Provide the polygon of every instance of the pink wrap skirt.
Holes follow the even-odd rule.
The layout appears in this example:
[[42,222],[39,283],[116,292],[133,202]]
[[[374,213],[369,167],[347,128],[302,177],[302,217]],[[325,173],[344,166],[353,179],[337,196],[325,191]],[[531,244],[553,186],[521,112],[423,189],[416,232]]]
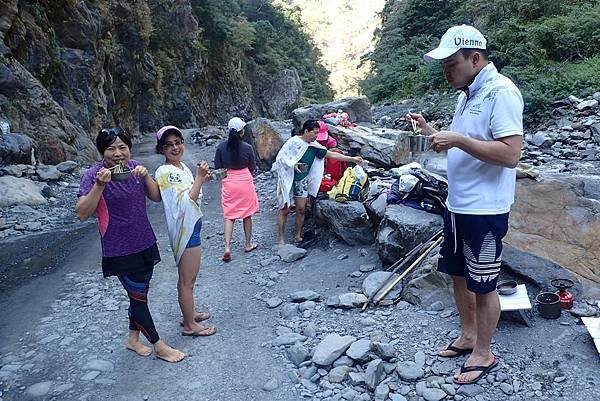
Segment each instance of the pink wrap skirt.
[[252,176],[248,168],[242,169],[227,169],[227,175],[222,182],[221,200],[224,218],[229,220],[242,219],[254,215],[259,209],[259,204]]

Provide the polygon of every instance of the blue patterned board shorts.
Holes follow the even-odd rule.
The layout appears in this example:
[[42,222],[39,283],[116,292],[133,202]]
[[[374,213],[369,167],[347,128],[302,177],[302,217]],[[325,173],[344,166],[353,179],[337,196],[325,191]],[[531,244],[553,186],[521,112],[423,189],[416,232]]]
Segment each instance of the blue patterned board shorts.
[[202,225],[202,220],[200,217],[196,223],[193,230],[192,234],[188,243],[185,248],[190,248],[195,247],[201,245],[201,237],[200,237]]
[[296,197],[308,198],[308,176],[306,176],[306,177],[300,180],[296,181],[293,182],[293,196]]
[[497,281],[501,266],[502,248],[502,240],[508,230],[508,213],[496,215],[475,215],[457,214],[444,210],[444,239],[440,251],[440,257],[438,263],[438,271],[451,275],[465,277],[468,289],[473,292],[483,294],[495,291]]

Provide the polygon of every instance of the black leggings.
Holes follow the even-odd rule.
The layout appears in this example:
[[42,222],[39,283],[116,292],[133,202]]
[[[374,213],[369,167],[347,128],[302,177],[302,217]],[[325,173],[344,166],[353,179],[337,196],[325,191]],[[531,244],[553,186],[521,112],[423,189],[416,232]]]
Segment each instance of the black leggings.
[[129,329],[142,332],[151,344],[155,343],[159,340],[159,336],[154,325],[152,317],[148,308],[147,300],[147,296],[149,289],[149,284],[152,277],[152,269],[148,272],[135,273],[117,276],[119,280],[127,292],[130,300],[128,312],[129,318]]

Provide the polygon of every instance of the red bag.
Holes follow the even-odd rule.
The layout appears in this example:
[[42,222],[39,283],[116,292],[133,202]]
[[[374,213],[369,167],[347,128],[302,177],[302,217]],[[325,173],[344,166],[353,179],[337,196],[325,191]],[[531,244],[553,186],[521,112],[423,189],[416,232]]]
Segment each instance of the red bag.
[[319,192],[327,192],[331,190],[336,184],[337,186],[338,180],[331,178],[329,178],[323,177],[322,181],[320,185]]
[[[347,167],[347,163],[345,161],[341,161],[328,158],[325,158],[324,163],[324,175],[329,174],[333,180],[338,181],[343,175]],[[343,153],[338,150],[330,150],[330,151],[339,153]]]

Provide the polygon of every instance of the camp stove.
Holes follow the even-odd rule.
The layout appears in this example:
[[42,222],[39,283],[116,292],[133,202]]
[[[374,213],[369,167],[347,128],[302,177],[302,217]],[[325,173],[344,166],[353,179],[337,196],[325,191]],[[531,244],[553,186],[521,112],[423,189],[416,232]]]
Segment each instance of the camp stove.
[[562,309],[571,309],[573,306],[574,297],[571,293],[566,290],[574,286],[574,282],[569,279],[555,279],[551,281],[551,285],[558,289],[556,292],[559,296],[560,301],[560,305]]

